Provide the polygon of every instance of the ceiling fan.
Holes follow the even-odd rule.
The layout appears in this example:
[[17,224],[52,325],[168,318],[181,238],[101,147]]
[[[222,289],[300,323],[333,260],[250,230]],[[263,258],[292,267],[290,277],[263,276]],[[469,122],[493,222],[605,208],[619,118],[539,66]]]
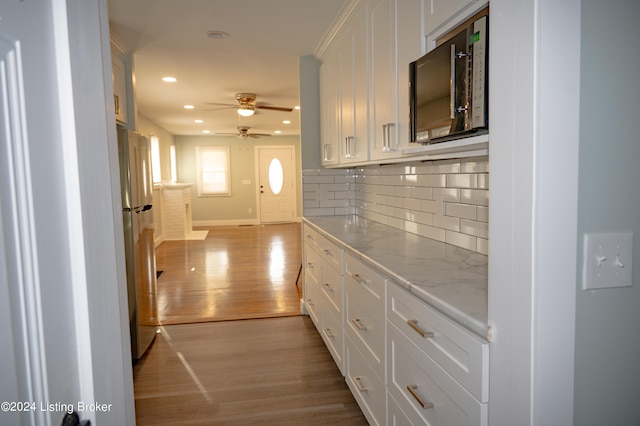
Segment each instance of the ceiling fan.
[[237,93],[235,97],[238,102],[238,105],[218,103],[206,103],[209,105],[213,105],[224,106],[218,109],[236,108],[239,115],[246,117],[248,117],[254,114],[256,109],[260,109],[269,110],[289,112],[293,111],[293,108],[281,107],[259,104],[255,103],[256,97],[256,93]]
[[239,139],[256,138],[264,136],[271,136],[270,134],[262,133],[258,133],[250,132],[250,127],[246,126],[238,126],[237,129],[238,129],[238,133],[214,133],[217,135],[234,135],[238,137]]

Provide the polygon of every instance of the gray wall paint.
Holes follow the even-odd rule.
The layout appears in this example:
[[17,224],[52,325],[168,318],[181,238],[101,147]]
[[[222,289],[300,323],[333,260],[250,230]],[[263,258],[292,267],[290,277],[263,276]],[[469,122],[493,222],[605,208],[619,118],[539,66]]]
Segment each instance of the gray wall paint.
[[[579,165],[578,274],[577,291],[574,424],[582,426],[597,425],[636,425],[640,424],[640,299],[640,169],[640,138],[637,133],[639,117],[637,103],[640,96],[637,20],[640,16],[640,2],[633,0],[582,0],[582,11],[580,151]],[[634,231],[633,287],[590,291],[581,291],[582,237],[587,232]]]
[[305,113],[300,115],[300,126],[302,154],[301,153],[302,170],[312,169],[320,167],[320,149],[321,145],[320,138],[320,111],[319,88],[319,69],[320,63],[313,55],[299,57],[300,87],[300,102],[301,110]]
[[[255,157],[255,146],[262,146],[291,145],[295,147],[295,170],[300,172],[300,140],[298,136],[277,136],[242,140],[232,136],[175,136],[175,140],[177,155],[178,182],[185,183],[193,183],[191,203],[192,207],[192,219],[195,226],[211,224],[217,221],[257,221],[257,210],[256,199],[257,183]],[[198,197],[196,185],[196,146],[230,146],[231,196],[209,197]],[[298,215],[302,212],[301,182],[297,176],[296,192]],[[248,185],[242,182],[249,181]],[[247,209],[252,209],[250,214]]]

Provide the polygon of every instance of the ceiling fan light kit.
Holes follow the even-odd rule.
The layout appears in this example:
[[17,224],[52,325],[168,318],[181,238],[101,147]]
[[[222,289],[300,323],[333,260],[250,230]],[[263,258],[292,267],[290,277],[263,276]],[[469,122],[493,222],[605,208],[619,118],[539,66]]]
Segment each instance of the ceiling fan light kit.
[[237,113],[241,116],[245,117],[249,117],[253,115],[255,113],[255,109],[256,108],[251,105],[240,105],[237,109]]

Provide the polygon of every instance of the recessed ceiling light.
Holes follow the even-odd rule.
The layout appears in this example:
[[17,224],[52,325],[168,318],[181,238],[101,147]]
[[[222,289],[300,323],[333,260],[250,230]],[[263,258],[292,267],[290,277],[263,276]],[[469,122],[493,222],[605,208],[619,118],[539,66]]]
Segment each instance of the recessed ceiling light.
[[223,39],[229,37],[229,34],[223,31],[215,30],[210,30],[212,31],[207,31],[203,34],[207,37],[214,39]]
[[274,131],[275,134],[279,134],[283,133],[279,130]]
[[174,77],[168,76],[162,78],[162,81],[169,83],[173,83],[177,81],[178,80]]
[[184,108],[187,109],[193,109],[196,108],[192,105],[184,105]]
[[203,122],[203,120],[199,119],[194,120],[194,122],[198,124],[204,123]]
[[286,124],[291,124],[291,121],[289,120],[285,120],[281,123]]
[[203,130],[202,133],[207,134],[211,133],[210,132],[210,130]]

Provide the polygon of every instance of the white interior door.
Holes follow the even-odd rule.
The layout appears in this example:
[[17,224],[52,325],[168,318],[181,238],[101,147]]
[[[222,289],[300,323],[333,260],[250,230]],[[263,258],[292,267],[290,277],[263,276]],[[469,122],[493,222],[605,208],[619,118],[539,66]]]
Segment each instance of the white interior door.
[[[0,343],[0,425],[60,425],[65,412],[74,410],[93,424],[134,424],[133,388],[128,342],[121,302],[126,296],[119,287],[125,272],[119,273],[116,250],[124,245],[115,241],[116,207],[109,157],[118,157],[115,142],[115,115],[106,111],[113,92],[109,78],[107,0],[60,1],[56,0],[4,1],[0,2]],[[97,403],[110,409],[103,411],[88,407]]]
[[296,187],[294,161],[294,146],[274,146],[272,147],[256,147],[257,155],[259,195],[259,219],[261,223],[290,222],[295,218],[296,202],[295,191]]

